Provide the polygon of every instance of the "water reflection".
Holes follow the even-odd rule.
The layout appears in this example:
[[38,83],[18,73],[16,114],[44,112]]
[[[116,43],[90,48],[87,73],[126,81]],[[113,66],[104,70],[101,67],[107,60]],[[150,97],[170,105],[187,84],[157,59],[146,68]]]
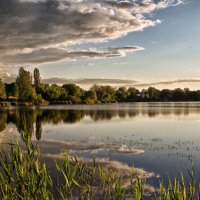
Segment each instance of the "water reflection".
[[[118,104],[86,106],[85,105],[67,106],[50,106],[37,108],[20,108],[0,109],[0,141],[7,133],[9,128],[15,127],[17,137],[19,132],[23,141],[25,136],[30,136],[34,139],[41,140],[40,144],[44,153],[53,156],[60,155],[63,149],[68,149],[70,154],[89,159],[93,157],[117,161],[125,163],[129,166],[134,166],[152,171],[164,177],[166,171],[175,178],[179,169],[183,170],[186,165],[190,166],[191,161],[195,161],[199,171],[200,163],[200,139],[199,135],[200,125],[199,121],[200,111],[200,103],[169,103],[163,104],[141,103],[139,104]],[[23,135],[24,130],[29,134]],[[3,141],[7,141],[6,137]]]
[[19,133],[22,134],[25,130],[31,137],[34,133],[37,140],[40,140],[42,136],[43,124],[52,124],[56,125],[62,123],[71,124],[78,123],[86,117],[88,117],[95,122],[116,119],[134,118],[141,117],[148,117],[150,118],[160,116],[171,116],[169,115],[178,116],[186,116],[190,114],[200,114],[200,104],[148,104],[122,104],[122,106],[117,105],[117,106],[112,105],[110,106],[108,105],[103,107],[99,106],[75,107],[71,106],[36,108],[23,108],[5,109],[1,109],[0,116],[0,133],[6,128],[6,125],[11,123],[15,125]]

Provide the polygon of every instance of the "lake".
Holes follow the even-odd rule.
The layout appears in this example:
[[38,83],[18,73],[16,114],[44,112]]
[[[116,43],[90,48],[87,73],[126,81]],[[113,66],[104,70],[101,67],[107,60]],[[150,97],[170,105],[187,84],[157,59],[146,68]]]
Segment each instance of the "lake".
[[171,177],[177,176],[180,169],[186,175],[186,179],[190,178],[186,170],[191,168],[193,161],[196,172],[196,178],[199,178],[200,158],[200,103],[189,103],[133,103],[100,105],[73,105],[51,106],[24,108],[20,107],[0,108],[0,142],[4,143],[17,140],[21,140],[20,134],[24,128],[24,120],[26,123],[26,128],[34,141],[38,141],[41,147],[43,154],[48,158],[57,159],[66,148],[69,149],[70,155],[79,157],[83,159],[89,160],[94,157],[98,160],[103,162],[110,163],[123,170],[133,167],[142,169],[146,172],[147,182],[157,187],[160,179],[167,181],[167,174]]

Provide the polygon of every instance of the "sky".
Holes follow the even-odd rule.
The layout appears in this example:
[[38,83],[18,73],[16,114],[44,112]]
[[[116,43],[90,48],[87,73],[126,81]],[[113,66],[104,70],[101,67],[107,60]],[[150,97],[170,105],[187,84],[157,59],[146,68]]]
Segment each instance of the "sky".
[[36,67],[40,70],[44,83],[56,83],[60,84],[73,82],[83,87],[89,87],[94,84],[107,84],[119,86],[135,86],[140,88],[152,86],[160,88],[174,88],[178,87],[196,89],[200,89],[200,61],[199,57],[200,47],[200,0],[194,0],[79,0],[0,0],[0,77],[7,82],[14,80],[19,69],[22,66],[31,71]]

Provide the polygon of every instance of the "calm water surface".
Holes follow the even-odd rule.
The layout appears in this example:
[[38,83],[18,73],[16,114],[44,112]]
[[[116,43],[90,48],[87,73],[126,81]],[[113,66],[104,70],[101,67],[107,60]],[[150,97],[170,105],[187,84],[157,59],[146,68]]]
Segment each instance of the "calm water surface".
[[185,172],[187,178],[187,169],[191,167],[191,162],[195,162],[196,175],[197,179],[199,178],[200,166],[200,103],[131,103],[129,104],[121,104],[99,105],[50,106],[38,108],[13,108],[0,110],[0,142],[6,142],[20,138],[20,133],[24,128],[23,119],[25,119],[29,133],[32,135],[33,140],[38,140],[43,150],[43,153],[49,156],[55,157],[59,155],[63,149],[68,148],[71,155],[76,155],[80,157],[89,159],[95,157],[100,160],[106,160],[110,162],[118,161],[117,164],[132,166],[146,170],[150,172],[154,172],[155,176],[148,180],[154,184],[160,177],[166,181],[166,173],[172,177],[177,176],[179,170]]

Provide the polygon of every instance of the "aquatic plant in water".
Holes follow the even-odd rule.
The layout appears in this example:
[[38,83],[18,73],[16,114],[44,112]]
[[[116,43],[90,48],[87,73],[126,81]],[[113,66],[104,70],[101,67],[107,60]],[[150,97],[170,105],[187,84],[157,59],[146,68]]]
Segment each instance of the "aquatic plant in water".
[[[134,168],[130,171],[128,187],[123,185],[124,177],[119,174],[116,168],[106,167],[102,164],[98,163],[95,159],[89,164],[82,161],[75,157],[71,158],[66,151],[62,160],[60,161],[55,161],[54,169],[56,173],[60,174],[62,181],[57,183],[52,177],[45,164],[42,160],[42,155],[37,144],[34,145],[26,131],[22,133],[25,145],[21,146],[18,143],[14,144],[8,144],[7,148],[1,149],[0,154],[0,199],[5,200],[20,199],[33,200],[64,199],[73,200],[71,199],[86,200],[98,199],[107,200],[120,200],[125,199],[142,200],[147,198],[145,191],[146,191],[146,180],[134,173]],[[169,178],[168,185],[164,185],[161,181],[159,191],[151,195],[153,200],[193,200],[200,199],[199,190],[196,189],[194,177],[194,168],[189,172],[191,180],[189,184],[186,184],[182,173],[180,173],[179,177],[172,181]],[[56,194],[54,188],[56,188],[58,194]]]

